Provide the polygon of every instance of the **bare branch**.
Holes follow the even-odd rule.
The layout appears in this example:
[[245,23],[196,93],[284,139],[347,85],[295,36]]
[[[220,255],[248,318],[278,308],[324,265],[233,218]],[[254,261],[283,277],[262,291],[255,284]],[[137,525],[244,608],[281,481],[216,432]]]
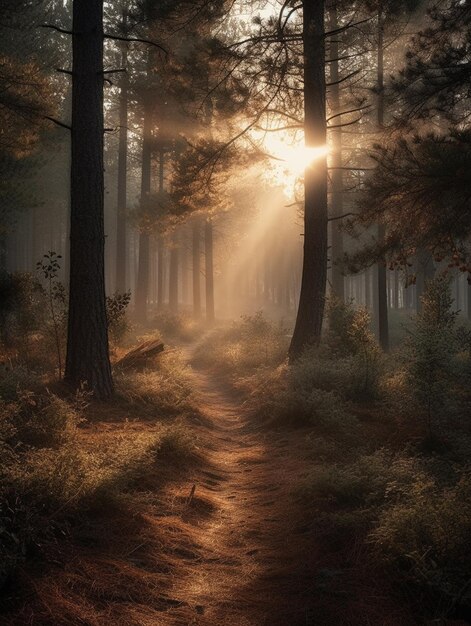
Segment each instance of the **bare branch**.
[[328,122],[338,117],[352,113],[362,111],[371,108],[371,105],[367,105],[359,107],[358,107],[341,112],[335,114],[326,119],[327,123]]
[[135,42],[142,43],[156,47],[163,52],[168,57],[168,51],[159,44],[153,41],[146,39],[131,37],[125,37],[108,33],[104,33],[103,35],[105,39],[127,42]]
[[72,130],[72,127],[52,117],[48,116],[44,116],[44,118],[52,122],[60,127],[64,128],[70,131]]
[[122,69],[105,70],[98,73],[104,74],[123,73],[127,72],[127,69],[125,68],[120,68]]
[[339,216],[336,216],[328,218],[328,221],[334,221],[346,218],[351,216],[355,216],[359,214],[357,213],[350,212]]
[[42,24],[38,26],[41,28],[48,28],[56,31],[60,33],[69,35],[73,35],[75,33],[72,31],[66,30],[54,25],[48,24]]
[[359,69],[354,71],[342,78],[336,81],[326,83],[326,87],[330,87],[333,86],[338,85],[352,78],[362,72],[362,71],[363,70]]
[[370,17],[353,23],[349,23],[343,27],[341,27],[332,31],[326,32],[324,36],[326,37],[330,37],[337,34],[341,33],[351,28],[353,28],[367,22],[371,21],[374,18]]

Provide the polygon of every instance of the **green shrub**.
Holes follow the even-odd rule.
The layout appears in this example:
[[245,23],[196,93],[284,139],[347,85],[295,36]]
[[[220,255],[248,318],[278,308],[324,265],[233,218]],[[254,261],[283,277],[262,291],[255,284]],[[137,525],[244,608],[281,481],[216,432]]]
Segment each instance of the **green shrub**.
[[449,279],[440,275],[428,283],[427,288],[422,298],[422,309],[416,319],[407,344],[406,367],[408,386],[418,414],[425,421],[429,437],[434,437],[443,425],[447,417],[453,412],[454,372],[454,360],[458,349],[455,330],[456,318],[457,314],[451,310],[453,301],[451,296]]
[[378,397],[378,389],[382,363],[381,354],[379,347],[371,330],[371,321],[369,313],[366,308],[362,307],[355,308],[352,302],[345,303],[335,298],[330,298],[327,310],[329,326],[326,341],[329,352],[329,358],[335,357],[335,363],[344,361],[343,366],[350,369],[349,384],[348,384],[350,395],[359,400],[373,399]]
[[400,456],[396,457],[388,451],[382,449],[371,454],[361,455],[349,463],[320,466],[315,468],[302,488],[303,492],[313,496],[330,499],[340,505],[345,505],[370,508],[373,516],[377,506],[381,505],[387,500],[394,500],[410,488],[418,471],[416,459]]
[[131,300],[131,292],[130,291],[123,293],[116,293],[112,296],[106,296],[106,307],[108,327],[110,341],[115,344],[121,343],[129,331],[130,326],[127,317],[126,312]]
[[35,374],[22,365],[13,365],[9,362],[0,365],[0,401],[9,402],[14,402],[22,392],[28,389],[37,389],[39,386],[39,382]]
[[357,423],[355,418],[351,414],[348,406],[339,394],[331,389],[314,387],[310,384],[311,380],[306,384],[306,378],[299,380],[296,375],[297,369],[296,365],[291,368],[287,366],[282,366],[273,373],[265,374],[263,382],[256,387],[249,401],[249,405],[258,418],[277,424],[301,426],[311,426],[322,432],[331,432],[347,434],[353,431]]
[[39,282],[29,273],[20,273],[8,274],[2,271],[0,275],[0,339],[9,345],[31,332],[39,329],[42,325],[46,308],[45,292]]
[[434,481],[418,475],[410,489],[402,494],[402,498],[381,512],[377,526],[370,534],[370,540],[380,557],[399,570],[418,585],[431,589],[437,594],[441,603],[444,597],[451,607],[454,603],[471,605],[471,589],[468,584],[471,577],[471,562],[469,558],[469,546],[471,542],[471,476],[469,472],[464,474],[455,486],[441,489]]

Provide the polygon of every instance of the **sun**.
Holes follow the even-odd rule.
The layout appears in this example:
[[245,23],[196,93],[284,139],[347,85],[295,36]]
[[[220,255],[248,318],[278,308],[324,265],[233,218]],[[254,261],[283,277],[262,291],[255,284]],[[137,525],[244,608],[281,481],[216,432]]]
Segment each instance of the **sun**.
[[307,168],[314,166],[315,162],[327,156],[328,152],[328,147],[325,145],[317,146],[296,145],[298,146],[286,146],[286,148],[278,153],[277,158],[281,158],[285,162],[285,167],[291,171],[293,175],[299,176],[303,174]]
[[279,133],[279,134],[268,135],[264,136],[262,142],[264,151],[270,159],[270,168],[266,171],[265,176],[272,184],[274,183],[283,187],[285,194],[290,198],[293,194],[297,183],[304,174],[307,169],[315,166],[316,162],[328,156],[329,150],[328,145],[314,146],[306,146],[302,135],[295,139],[291,135]]

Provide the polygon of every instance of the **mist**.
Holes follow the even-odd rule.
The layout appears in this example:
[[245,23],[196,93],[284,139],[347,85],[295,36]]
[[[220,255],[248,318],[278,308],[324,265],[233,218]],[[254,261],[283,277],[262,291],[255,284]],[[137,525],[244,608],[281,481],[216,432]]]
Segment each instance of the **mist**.
[[396,0],[211,0],[3,0],[0,7],[0,582],[0,622],[5,625],[132,626],[192,624],[246,626],[466,624],[471,620],[470,518],[471,231],[470,182],[471,153],[469,72],[471,7],[466,0]]

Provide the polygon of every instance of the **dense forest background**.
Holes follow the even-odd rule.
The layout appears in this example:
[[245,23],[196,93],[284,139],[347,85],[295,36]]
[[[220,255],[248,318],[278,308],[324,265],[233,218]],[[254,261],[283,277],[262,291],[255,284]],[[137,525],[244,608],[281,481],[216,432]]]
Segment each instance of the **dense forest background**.
[[[163,308],[195,312],[196,317],[205,311],[205,223],[212,224],[216,307],[220,319],[264,308],[292,321],[299,301],[302,269],[302,194],[298,185],[304,167],[301,47],[293,34],[300,11],[285,15],[286,42],[274,33],[277,7],[270,4],[211,7],[211,14],[193,20],[182,36],[178,24],[191,17],[191,7],[163,9],[162,20],[148,6],[106,6],[106,17],[113,28],[166,42],[171,56],[150,45],[109,41],[105,47],[105,67],[128,71],[109,75],[105,83],[105,182],[106,282],[108,294],[131,292],[131,306],[142,318],[142,301],[151,313]],[[327,7],[328,28],[339,30],[338,39],[326,38],[326,99],[328,112],[330,244],[328,258],[329,284],[347,300],[351,298],[370,309],[378,334],[385,301],[394,325],[403,310],[418,310],[425,278],[453,260],[452,279],[456,308],[468,315],[467,261],[461,249],[461,230],[435,211],[429,217],[448,223],[424,225],[426,193],[447,194],[441,183],[452,167],[451,157],[465,139],[461,128],[466,112],[464,44],[455,43],[448,13],[426,17],[427,6],[396,3],[381,5],[380,26],[374,5]],[[71,80],[66,71],[71,62],[70,36],[37,27],[50,18],[64,27],[72,19],[67,3],[34,4],[5,8],[4,38],[2,164],[5,179],[2,191],[2,267],[9,272],[35,272],[37,262],[51,250],[62,256],[60,279],[67,284],[67,246],[69,227],[69,132],[46,118],[70,124]],[[447,154],[447,171],[442,171],[431,189],[413,182],[413,159],[421,155],[416,167],[437,169]],[[387,208],[411,187],[403,212],[415,201],[406,223]],[[150,158],[150,188],[142,194],[142,158]],[[389,222],[386,241],[375,231],[377,225]],[[138,272],[145,278],[144,294],[138,295]],[[187,185],[191,169],[195,193],[190,199]],[[367,175],[377,159],[381,167],[374,178]],[[451,202],[458,205],[461,191],[457,183]],[[199,257],[199,281],[193,275],[193,261]],[[150,156],[142,153],[147,130]],[[148,239],[149,252],[138,252]],[[252,245],[257,249],[256,259],[250,259]],[[466,37],[464,25],[455,37]],[[451,49],[440,49],[444,37]],[[365,185],[369,195],[358,197]],[[382,191],[381,203],[372,201]],[[388,270],[381,276],[385,258]],[[397,172],[389,171],[393,159]],[[454,237],[449,243],[439,238]]]
[[[264,624],[292,626],[315,624],[461,624],[471,620],[470,425],[471,327],[470,88],[471,4],[466,0],[119,0],[2,0],[0,11],[0,606],[6,624]],[[289,608],[279,603],[283,588],[294,598]],[[124,552],[119,533],[124,524],[127,530]]]

